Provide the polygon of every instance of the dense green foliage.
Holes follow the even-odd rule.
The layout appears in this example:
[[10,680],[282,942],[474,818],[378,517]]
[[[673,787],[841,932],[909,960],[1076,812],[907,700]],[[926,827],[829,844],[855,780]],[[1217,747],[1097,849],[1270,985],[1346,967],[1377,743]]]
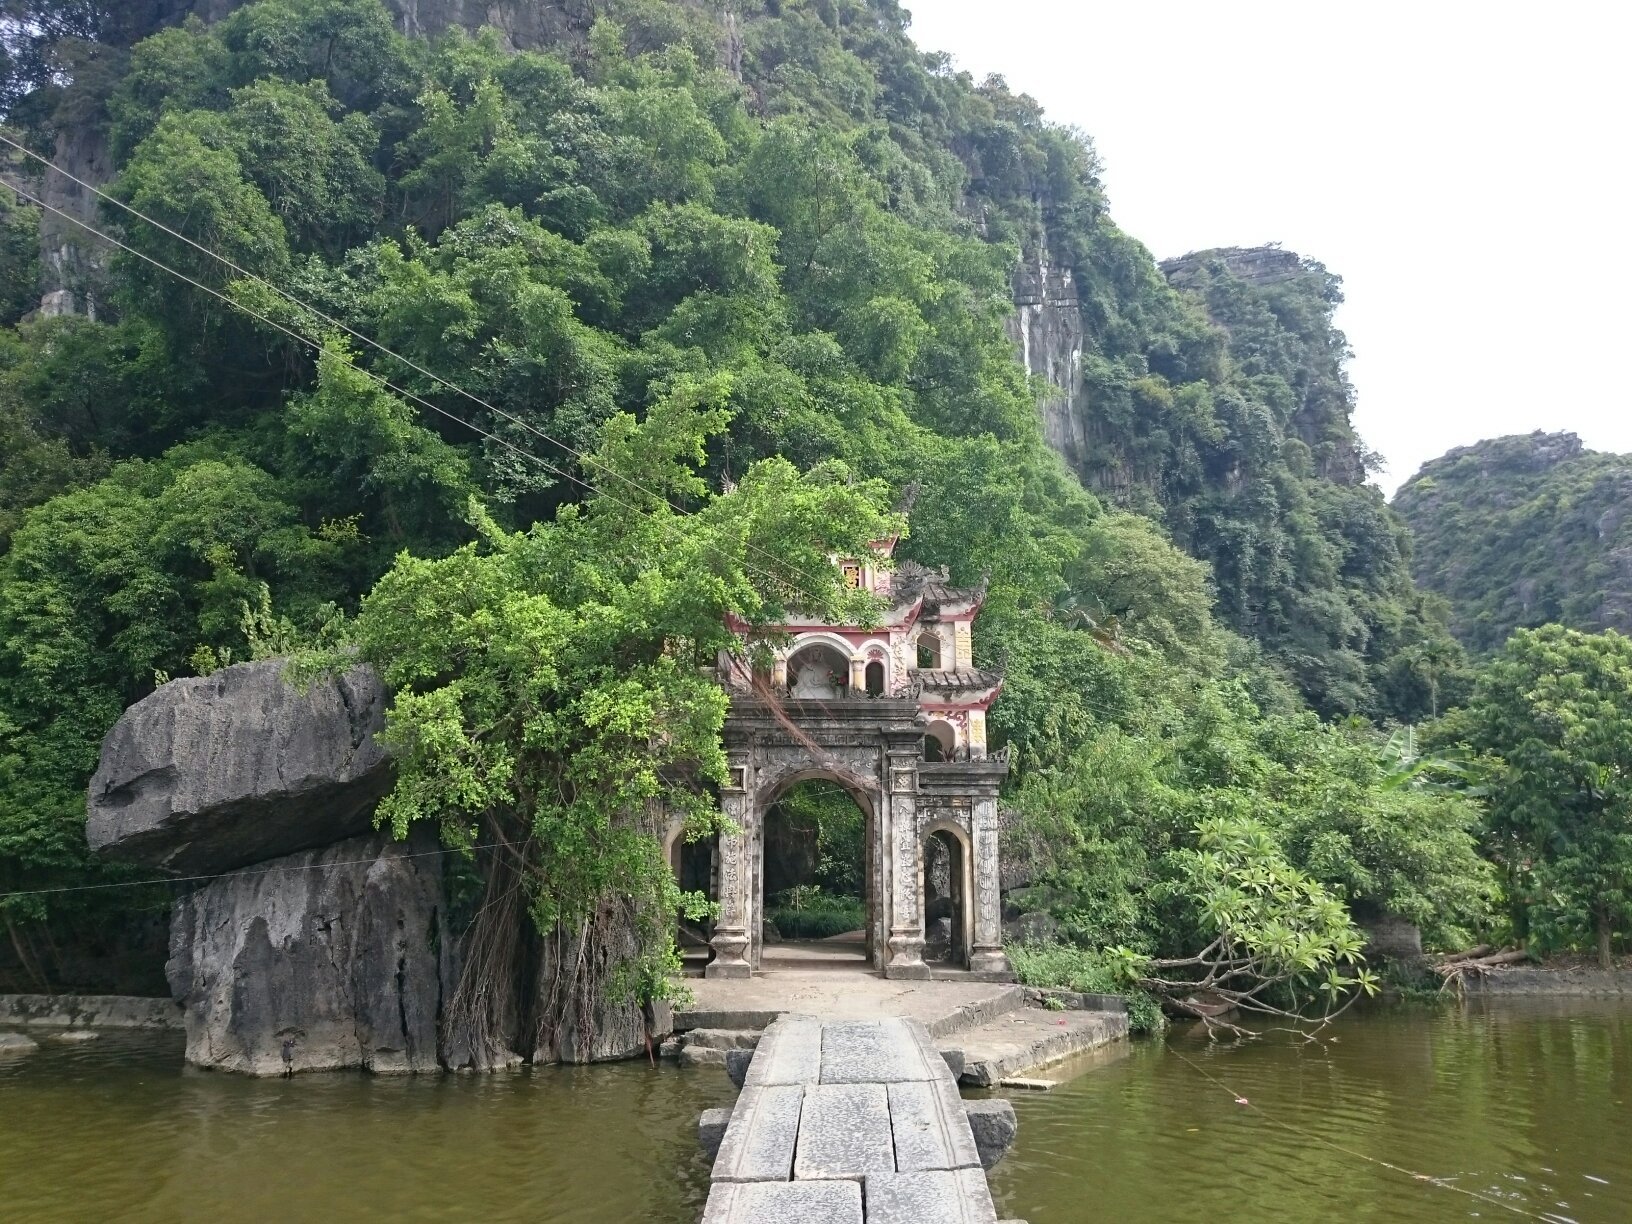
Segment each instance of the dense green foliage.
[[815,889],[801,890],[795,895],[784,894],[766,908],[766,915],[783,939],[820,940],[862,930],[866,920],[865,908],[862,902],[852,897],[832,896]]
[[1469,650],[1482,655],[1498,650],[1516,628],[1556,623],[1591,632],[1610,628],[1632,633],[1632,458],[1585,450],[1575,435],[1538,433],[1487,440],[1429,462],[1396,493],[1394,506],[1410,525],[1416,541],[1414,568],[1417,582],[1449,600],[1452,630]]
[[[1081,468],[1091,486],[1166,523],[1178,545],[1211,564],[1221,623],[1257,641],[1312,707],[1324,714],[1410,719],[1428,714],[1429,700],[1411,652],[1446,638],[1439,617],[1411,587],[1406,533],[1365,477],[1368,458],[1352,428],[1353,393],[1343,370],[1347,341],[1331,324],[1341,281],[1319,264],[1276,249],[1198,253],[1163,265],[1178,292],[1145,273],[1116,280],[1116,318],[1089,331],[1096,351],[1084,361],[1088,447]],[[1110,286],[1077,263],[1077,280],[1102,310]]]
[[1613,631],[1592,635],[1552,625],[1515,633],[1483,674],[1468,706],[1449,717],[1439,733],[1500,760],[1492,778],[1488,835],[1493,858],[1505,871],[1515,926],[1540,951],[1595,945],[1601,965],[1609,968],[1614,938],[1632,936],[1632,640]]
[[[378,0],[255,0],[214,25],[176,25],[136,45],[120,68],[40,90],[107,137],[116,197],[232,260],[238,272],[111,206],[103,216],[132,247],[321,342],[322,356],[127,254],[114,258],[102,317],[23,321],[0,340],[0,491],[0,888],[82,879],[83,786],[107,725],[162,678],[312,641],[358,644],[398,688],[390,730],[405,765],[386,813],[398,827],[433,819],[456,845],[494,825],[529,842],[528,903],[539,923],[586,921],[613,897],[652,913],[671,902],[647,846],[627,834],[645,800],[674,791],[663,760],[711,774],[720,701],[686,666],[722,643],[721,613],[771,620],[788,599],[823,605],[828,553],[878,530],[880,508],[917,489],[902,555],[990,585],[975,653],[1009,677],[990,732],[1015,753],[1014,795],[1038,848],[1031,902],[1060,913],[1075,938],[1159,958],[1192,952],[1213,937],[1203,892],[1183,886],[1210,820],[1254,818],[1299,894],[1401,911],[1450,941],[1480,921],[1487,872],[1472,852],[1473,807],[1432,789],[1394,786],[1369,733],[1304,711],[1409,717],[1429,710],[1434,689],[1410,652],[1444,640],[1405,579],[1399,528],[1361,478],[1329,276],[1313,265],[1267,288],[1210,263],[1179,292],[1109,219],[1091,148],[995,80],[980,86],[913,48],[893,0],[745,5],[731,38],[710,7],[616,0],[554,47],[512,53],[492,34],[402,39]],[[1123,507],[1107,508],[1044,443],[1032,388],[1004,331],[1015,261],[1045,242],[1077,271],[1098,446],[1116,465],[1088,475]],[[1291,934],[1339,955],[1353,933],[1316,905]],[[393,352],[349,341],[252,278],[262,276]]]
[[[524,532],[506,533],[473,504],[478,540],[434,561],[402,555],[365,598],[351,628],[337,633],[376,666],[393,692],[383,737],[397,759],[397,782],[379,812],[401,838],[416,821],[432,822],[454,848],[503,847],[484,855],[486,890],[466,953],[473,966],[498,962],[499,969],[465,973],[449,1011],[481,1053],[497,1058],[508,1047],[507,1018],[515,1014],[514,984],[526,976],[508,963],[522,909],[540,932],[566,931],[587,946],[605,946],[627,929],[636,931],[632,952],[615,965],[610,987],[621,997],[635,984],[657,995],[679,963],[670,956],[670,926],[682,903],[695,912],[707,899],[683,900],[660,849],[669,818],[683,814],[693,837],[716,831],[718,816],[702,782],[724,783],[725,694],[702,670],[734,643],[727,615],[758,625],[788,617],[777,582],[754,581],[752,556],[769,555],[821,582],[801,585],[800,606],[835,618],[865,616],[867,595],[846,588],[827,556],[854,554],[897,526],[882,509],[882,486],[855,481],[836,463],[803,475],[777,457],[755,463],[731,493],[714,498],[694,472],[707,437],[725,425],[723,381],[703,388],[684,380],[639,422],[622,415],[609,421],[595,470],[640,484],[639,501],[599,494]],[[599,997],[595,957],[575,957],[554,989],[562,1000]]]

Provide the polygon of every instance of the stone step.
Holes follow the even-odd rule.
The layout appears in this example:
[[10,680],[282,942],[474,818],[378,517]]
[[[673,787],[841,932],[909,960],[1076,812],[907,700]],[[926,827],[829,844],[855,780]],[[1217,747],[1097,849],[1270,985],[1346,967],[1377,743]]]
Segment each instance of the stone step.
[[[759,1030],[695,1028],[673,1038],[674,1050],[682,1066],[726,1066],[728,1054],[733,1051],[751,1051],[757,1046],[761,1035]],[[666,1042],[664,1054],[670,1053]]]
[[944,1047],[955,1047],[962,1052],[964,1064],[959,1083],[975,1087],[993,1087],[1001,1081],[1024,1077],[1053,1064],[1128,1036],[1128,1017],[1124,1011],[1057,1011],[1029,1008],[996,1017],[956,1035],[955,1040],[937,1042]]
[[[811,979],[798,979],[781,988],[775,979],[751,979],[747,982],[714,982],[696,992],[708,1000],[690,1008],[676,1009],[673,1020],[675,1032],[682,1035],[699,1029],[759,1032],[783,1015],[819,1015],[829,1019],[882,1018],[886,1015],[904,1015],[920,1020],[937,1039],[963,1032],[1024,1007],[1037,992],[1017,985],[967,982],[969,989],[961,992],[951,983],[935,982],[918,991],[919,984],[892,982],[858,972],[855,976],[835,974],[818,985]],[[877,1016],[865,1016],[856,1010],[854,997],[870,993],[888,994],[894,1001],[888,1006],[881,1006]],[[780,994],[787,1005],[773,1009],[769,1003]]]

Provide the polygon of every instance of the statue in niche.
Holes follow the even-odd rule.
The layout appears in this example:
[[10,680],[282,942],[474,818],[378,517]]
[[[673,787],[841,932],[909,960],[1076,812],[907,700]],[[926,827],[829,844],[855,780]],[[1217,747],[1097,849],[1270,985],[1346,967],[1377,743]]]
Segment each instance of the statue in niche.
[[835,699],[843,695],[843,688],[831,668],[818,656],[810,659],[798,666],[790,692],[793,697],[804,699]]

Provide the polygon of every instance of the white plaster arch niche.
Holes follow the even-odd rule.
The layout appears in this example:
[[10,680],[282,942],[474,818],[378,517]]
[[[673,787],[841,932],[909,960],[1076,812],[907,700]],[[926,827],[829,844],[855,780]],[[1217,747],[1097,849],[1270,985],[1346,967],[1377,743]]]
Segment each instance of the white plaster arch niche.
[[852,662],[856,655],[850,642],[838,634],[818,631],[799,634],[781,653],[780,682],[786,684],[789,695],[797,699],[814,700],[836,700],[850,695],[852,687]]
[[962,740],[959,727],[947,717],[934,717],[924,725],[924,761],[949,761],[957,759]]
[[895,692],[896,686],[893,674],[893,663],[889,643],[879,638],[871,638],[855,645],[852,655],[852,686],[858,695],[877,697],[890,696]]

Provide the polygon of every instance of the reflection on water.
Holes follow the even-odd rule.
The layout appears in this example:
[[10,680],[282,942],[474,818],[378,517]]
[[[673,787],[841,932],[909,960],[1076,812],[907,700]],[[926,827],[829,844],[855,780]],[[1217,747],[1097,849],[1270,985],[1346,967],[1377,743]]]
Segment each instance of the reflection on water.
[[[1425,1221],[1523,1217],[1368,1162],[1367,1157],[1447,1180],[1540,1218],[1609,1224],[1632,1222],[1632,1063],[1631,1006],[1576,1001],[1549,1006],[1511,1003],[1465,1012],[1389,1008],[1343,1022],[1330,1049],[1266,1042],[1231,1051],[1179,1034],[1169,1044],[1139,1043],[1097,1056],[1084,1075],[1049,1094],[1013,1094],[1022,1124],[1018,1145],[992,1178],[1002,1214],[1044,1224],[1198,1221]],[[79,1046],[43,1041],[39,1053],[0,1062],[0,1218],[7,1220],[520,1220],[569,1224],[695,1224],[708,1178],[695,1144],[696,1114],[735,1095],[722,1071],[625,1064],[499,1076],[377,1079],[350,1073],[267,1081],[182,1070],[180,1039],[112,1034]],[[1229,1088],[1214,1086],[1178,1052]],[[1264,1112],[1234,1103],[1238,1093]]]
[[639,1063],[485,1076],[378,1078],[342,1073],[266,1081],[181,1069],[181,1040],[111,1033],[81,1045],[57,1045],[39,1034],[41,1050],[24,1058],[0,1060],[0,1220],[263,1221],[379,1219],[694,1224],[706,1195],[707,1169],[696,1145],[696,1115],[736,1095],[722,1070],[679,1071],[671,1062],[654,1071]]
[[[1190,1034],[1133,1045],[1128,1058],[1107,1062],[1049,1094],[1012,1094],[1021,1125],[1017,1147],[992,1176],[1000,1214],[1040,1223],[1264,1220],[1422,1221],[1526,1218],[1626,1224],[1632,1214],[1632,1006],[1623,1002],[1511,1001],[1449,1012],[1414,1008],[1379,1009],[1340,1024],[1338,1043],[1326,1048],[1265,1041],[1238,1050],[1212,1046]],[[1439,1178],[1498,1202],[1483,1201],[1413,1178],[1413,1173]]]

